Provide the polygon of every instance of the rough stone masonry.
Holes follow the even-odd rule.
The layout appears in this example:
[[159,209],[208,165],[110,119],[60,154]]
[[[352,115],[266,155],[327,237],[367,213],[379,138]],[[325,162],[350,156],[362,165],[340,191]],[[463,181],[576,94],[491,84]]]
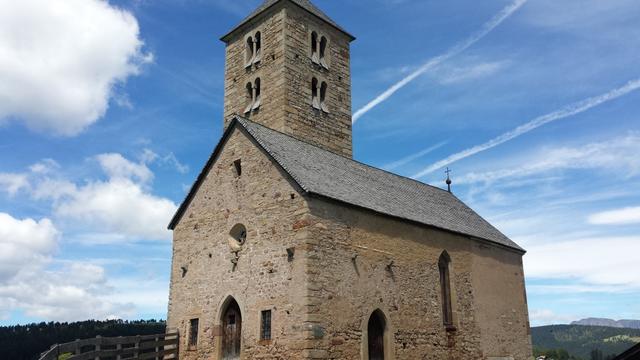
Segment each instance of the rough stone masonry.
[[168,328],[181,332],[180,359],[520,359],[531,359],[531,345],[522,260],[523,250],[448,192],[352,161],[350,63],[349,47],[354,38],[307,0],[268,0],[227,35],[224,118],[226,131],[171,223],[174,234],[168,321]]

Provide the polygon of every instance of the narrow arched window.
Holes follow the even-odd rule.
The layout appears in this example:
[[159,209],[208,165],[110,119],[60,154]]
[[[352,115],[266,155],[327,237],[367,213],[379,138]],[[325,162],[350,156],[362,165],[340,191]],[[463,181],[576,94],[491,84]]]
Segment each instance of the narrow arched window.
[[443,323],[446,326],[453,326],[453,314],[451,294],[450,271],[450,266],[451,260],[447,252],[445,251],[441,254],[438,265],[440,277],[441,295],[442,301]]
[[253,91],[253,86],[251,82],[250,82],[246,84],[245,94],[246,100],[246,106],[244,112],[245,114],[250,112],[252,109],[254,104]]
[[311,57],[313,62],[315,63],[319,63],[318,44],[318,35],[314,30],[311,35]]
[[385,316],[380,310],[375,310],[370,316],[367,326],[367,360],[385,360],[385,338],[387,330],[387,326]]
[[257,63],[261,61],[262,57],[262,49],[261,32],[258,31],[255,35],[254,45],[255,49],[255,54],[254,63]]
[[254,42],[253,37],[249,36],[246,41],[245,52],[245,67],[247,67],[251,66],[254,60]]
[[326,82],[322,82],[320,89],[320,106],[321,110],[328,113],[327,98],[327,94],[328,86]]
[[254,87],[254,103],[252,109],[255,110],[259,108],[261,104],[261,80],[262,79],[258,78],[255,80]]
[[326,59],[327,44],[328,44],[327,38],[324,36],[322,36],[320,41],[319,48],[319,62],[323,67],[328,69],[328,63]]
[[320,101],[318,83],[318,79],[314,77],[312,80],[311,86],[312,94],[312,104],[313,108],[318,109],[320,109]]

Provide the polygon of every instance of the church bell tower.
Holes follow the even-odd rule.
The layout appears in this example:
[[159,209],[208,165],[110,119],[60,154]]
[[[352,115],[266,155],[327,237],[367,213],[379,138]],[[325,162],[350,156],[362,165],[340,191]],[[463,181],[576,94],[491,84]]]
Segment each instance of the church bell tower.
[[325,14],[307,0],[266,0],[261,6],[221,39],[226,43],[224,118],[226,128],[234,115],[239,115],[268,127],[343,156],[352,157],[351,89],[350,66],[350,44],[355,38],[340,27]]

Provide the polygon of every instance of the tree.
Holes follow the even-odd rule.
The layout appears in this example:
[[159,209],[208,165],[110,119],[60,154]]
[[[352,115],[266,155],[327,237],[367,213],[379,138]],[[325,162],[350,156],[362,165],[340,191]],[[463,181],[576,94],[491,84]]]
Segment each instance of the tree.
[[593,349],[591,352],[591,360],[604,360],[603,354],[601,350],[597,349]]

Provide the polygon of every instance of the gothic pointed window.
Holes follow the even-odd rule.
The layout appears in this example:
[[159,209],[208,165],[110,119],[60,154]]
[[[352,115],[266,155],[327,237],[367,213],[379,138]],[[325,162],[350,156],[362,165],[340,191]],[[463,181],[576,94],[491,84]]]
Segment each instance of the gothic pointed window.
[[322,111],[327,113],[329,112],[327,102],[327,91],[328,87],[327,83],[323,81],[320,87],[320,107]]
[[254,60],[254,42],[253,38],[250,36],[246,39],[245,54],[245,67],[249,67],[253,64]]
[[255,51],[254,52],[255,54],[254,61],[252,62],[256,63],[260,62],[262,58],[262,39],[261,32],[258,31],[255,35],[254,44]]
[[312,80],[311,86],[312,94],[312,107],[319,110],[321,107],[320,103],[319,88],[318,79],[314,77]]
[[259,108],[261,104],[261,80],[262,79],[258,78],[255,80],[254,87],[254,100],[252,109],[255,110]]
[[370,316],[367,327],[367,344],[368,360],[385,360],[385,334],[387,331],[387,326],[385,317],[381,310],[375,310]]
[[326,56],[327,46],[328,42],[326,37],[322,35],[319,45],[319,61],[320,65],[324,67],[326,69],[328,69],[328,64]]
[[244,111],[245,114],[250,113],[254,105],[253,96],[253,86],[251,82],[250,82],[246,84],[246,90],[245,94],[246,100],[246,107]]
[[440,277],[441,297],[442,302],[443,324],[448,327],[453,325],[453,315],[451,291],[450,274],[450,266],[451,260],[447,252],[445,250],[440,257],[438,265]]
[[311,35],[311,58],[314,63],[319,64],[320,60],[318,49],[318,35],[314,30]]

